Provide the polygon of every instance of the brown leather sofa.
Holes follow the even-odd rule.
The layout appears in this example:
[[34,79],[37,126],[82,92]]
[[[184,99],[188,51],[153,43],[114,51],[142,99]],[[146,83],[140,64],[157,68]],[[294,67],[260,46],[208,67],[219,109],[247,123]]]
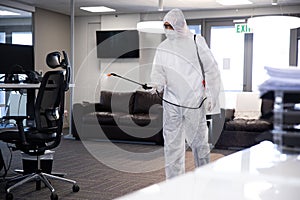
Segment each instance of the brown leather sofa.
[[84,103],[75,103],[73,106],[73,113],[72,134],[77,139],[93,139],[129,142],[134,142],[153,143],[163,145],[162,126],[162,102],[158,95],[142,91],[130,92],[121,92],[101,91],[100,96],[100,101],[96,103],[82,102]]
[[264,139],[264,135],[270,131],[273,127],[273,104],[274,104],[273,100],[266,99],[262,99],[261,106],[261,114],[259,119],[248,119],[240,118],[235,116],[235,109],[225,109],[225,121],[223,129],[219,138],[215,146],[216,148],[225,149],[241,149],[245,148],[250,147],[260,142]]

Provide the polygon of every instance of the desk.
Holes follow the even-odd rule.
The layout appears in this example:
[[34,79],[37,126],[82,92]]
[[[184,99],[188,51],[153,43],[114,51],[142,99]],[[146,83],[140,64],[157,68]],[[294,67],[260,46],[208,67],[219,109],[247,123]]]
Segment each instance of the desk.
[[4,89],[5,90],[10,89],[14,90],[23,89],[38,89],[40,86],[40,84],[36,84],[22,83],[0,83],[0,89]]
[[31,124],[33,120],[34,116],[34,109],[35,93],[35,89],[38,89],[40,86],[40,84],[20,83],[0,83],[0,90],[9,91],[13,90],[14,91],[20,90],[24,89],[27,90],[27,100],[26,109],[26,113],[29,117],[28,121],[27,119],[27,124]]
[[265,141],[248,149],[229,155],[207,165],[199,168],[193,171],[164,182],[150,186],[123,197],[118,198],[117,200],[178,200],[186,199],[191,200],[197,200],[201,199],[210,200],[218,200],[222,199],[235,200],[298,200],[300,191],[300,156],[295,154],[289,155],[280,153],[271,142]]

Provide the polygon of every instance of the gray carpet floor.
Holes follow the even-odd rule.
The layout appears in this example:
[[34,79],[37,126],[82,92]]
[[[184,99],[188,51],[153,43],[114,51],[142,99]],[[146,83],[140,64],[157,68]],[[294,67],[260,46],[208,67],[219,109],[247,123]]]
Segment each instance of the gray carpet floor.
[[[59,199],[74,200],[108,200],[116,198],[145,187],[165,180],[163,164],[163,146],[136,144],[114,143],[99,141],[80,141],[68,139],[62,139],[60,146],[55,149],[52,171],[66,173],[65,178],[76,180],[80,187],[80,191],[76,193],[72,192],[72,184],[55,180],[50,180],[55,189]],[[35,183],[31,182],[12,191],[14,199],[39,199],[50,199],[50,191],[44,187],[37,191],[35,189]],[[17,175],[13,169],[22,169],[22,157],[20,151],[13,151],[11,165],[7,177],[12,177]],[[232,151],[213,149],[211,155],[211,162],[234,152]],[[194,169],[193,157],[191,151],[186,151],[186,171],[190,171]],[[5,143],[0,142],[0,146],[6,164],[8,164],[9,160],[11,154]],[[6,181],[3,178],[0,183],[0,199],[5,199],[5,185]],[[3,169],[0,174],[3,175]]]

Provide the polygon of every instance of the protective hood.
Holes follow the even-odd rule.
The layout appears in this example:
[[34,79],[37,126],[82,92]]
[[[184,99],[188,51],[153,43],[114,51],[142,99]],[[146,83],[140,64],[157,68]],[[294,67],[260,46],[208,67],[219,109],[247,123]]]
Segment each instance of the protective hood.
[[165,16],[163,20],[164,23],[167,22],[172,25],[177,36],[178,37],[187,37],[191,35],[192,34],[188,28],[185,18],[181,10],[179,9],[172,9],[172,10],[168,12]]

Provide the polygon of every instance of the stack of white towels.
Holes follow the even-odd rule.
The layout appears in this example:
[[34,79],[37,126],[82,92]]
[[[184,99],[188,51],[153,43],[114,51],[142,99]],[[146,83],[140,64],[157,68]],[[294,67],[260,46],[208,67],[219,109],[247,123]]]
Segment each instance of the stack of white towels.
[[259,90],[261,94],[263,94],[269,91],[279,90],[292,91],[300,91],[300,68],[298,67],[292,67],[280,68],[270,67],[266,66],[265,69],[268,75],[269,75],[269,79],[265,81],[259,86]]

